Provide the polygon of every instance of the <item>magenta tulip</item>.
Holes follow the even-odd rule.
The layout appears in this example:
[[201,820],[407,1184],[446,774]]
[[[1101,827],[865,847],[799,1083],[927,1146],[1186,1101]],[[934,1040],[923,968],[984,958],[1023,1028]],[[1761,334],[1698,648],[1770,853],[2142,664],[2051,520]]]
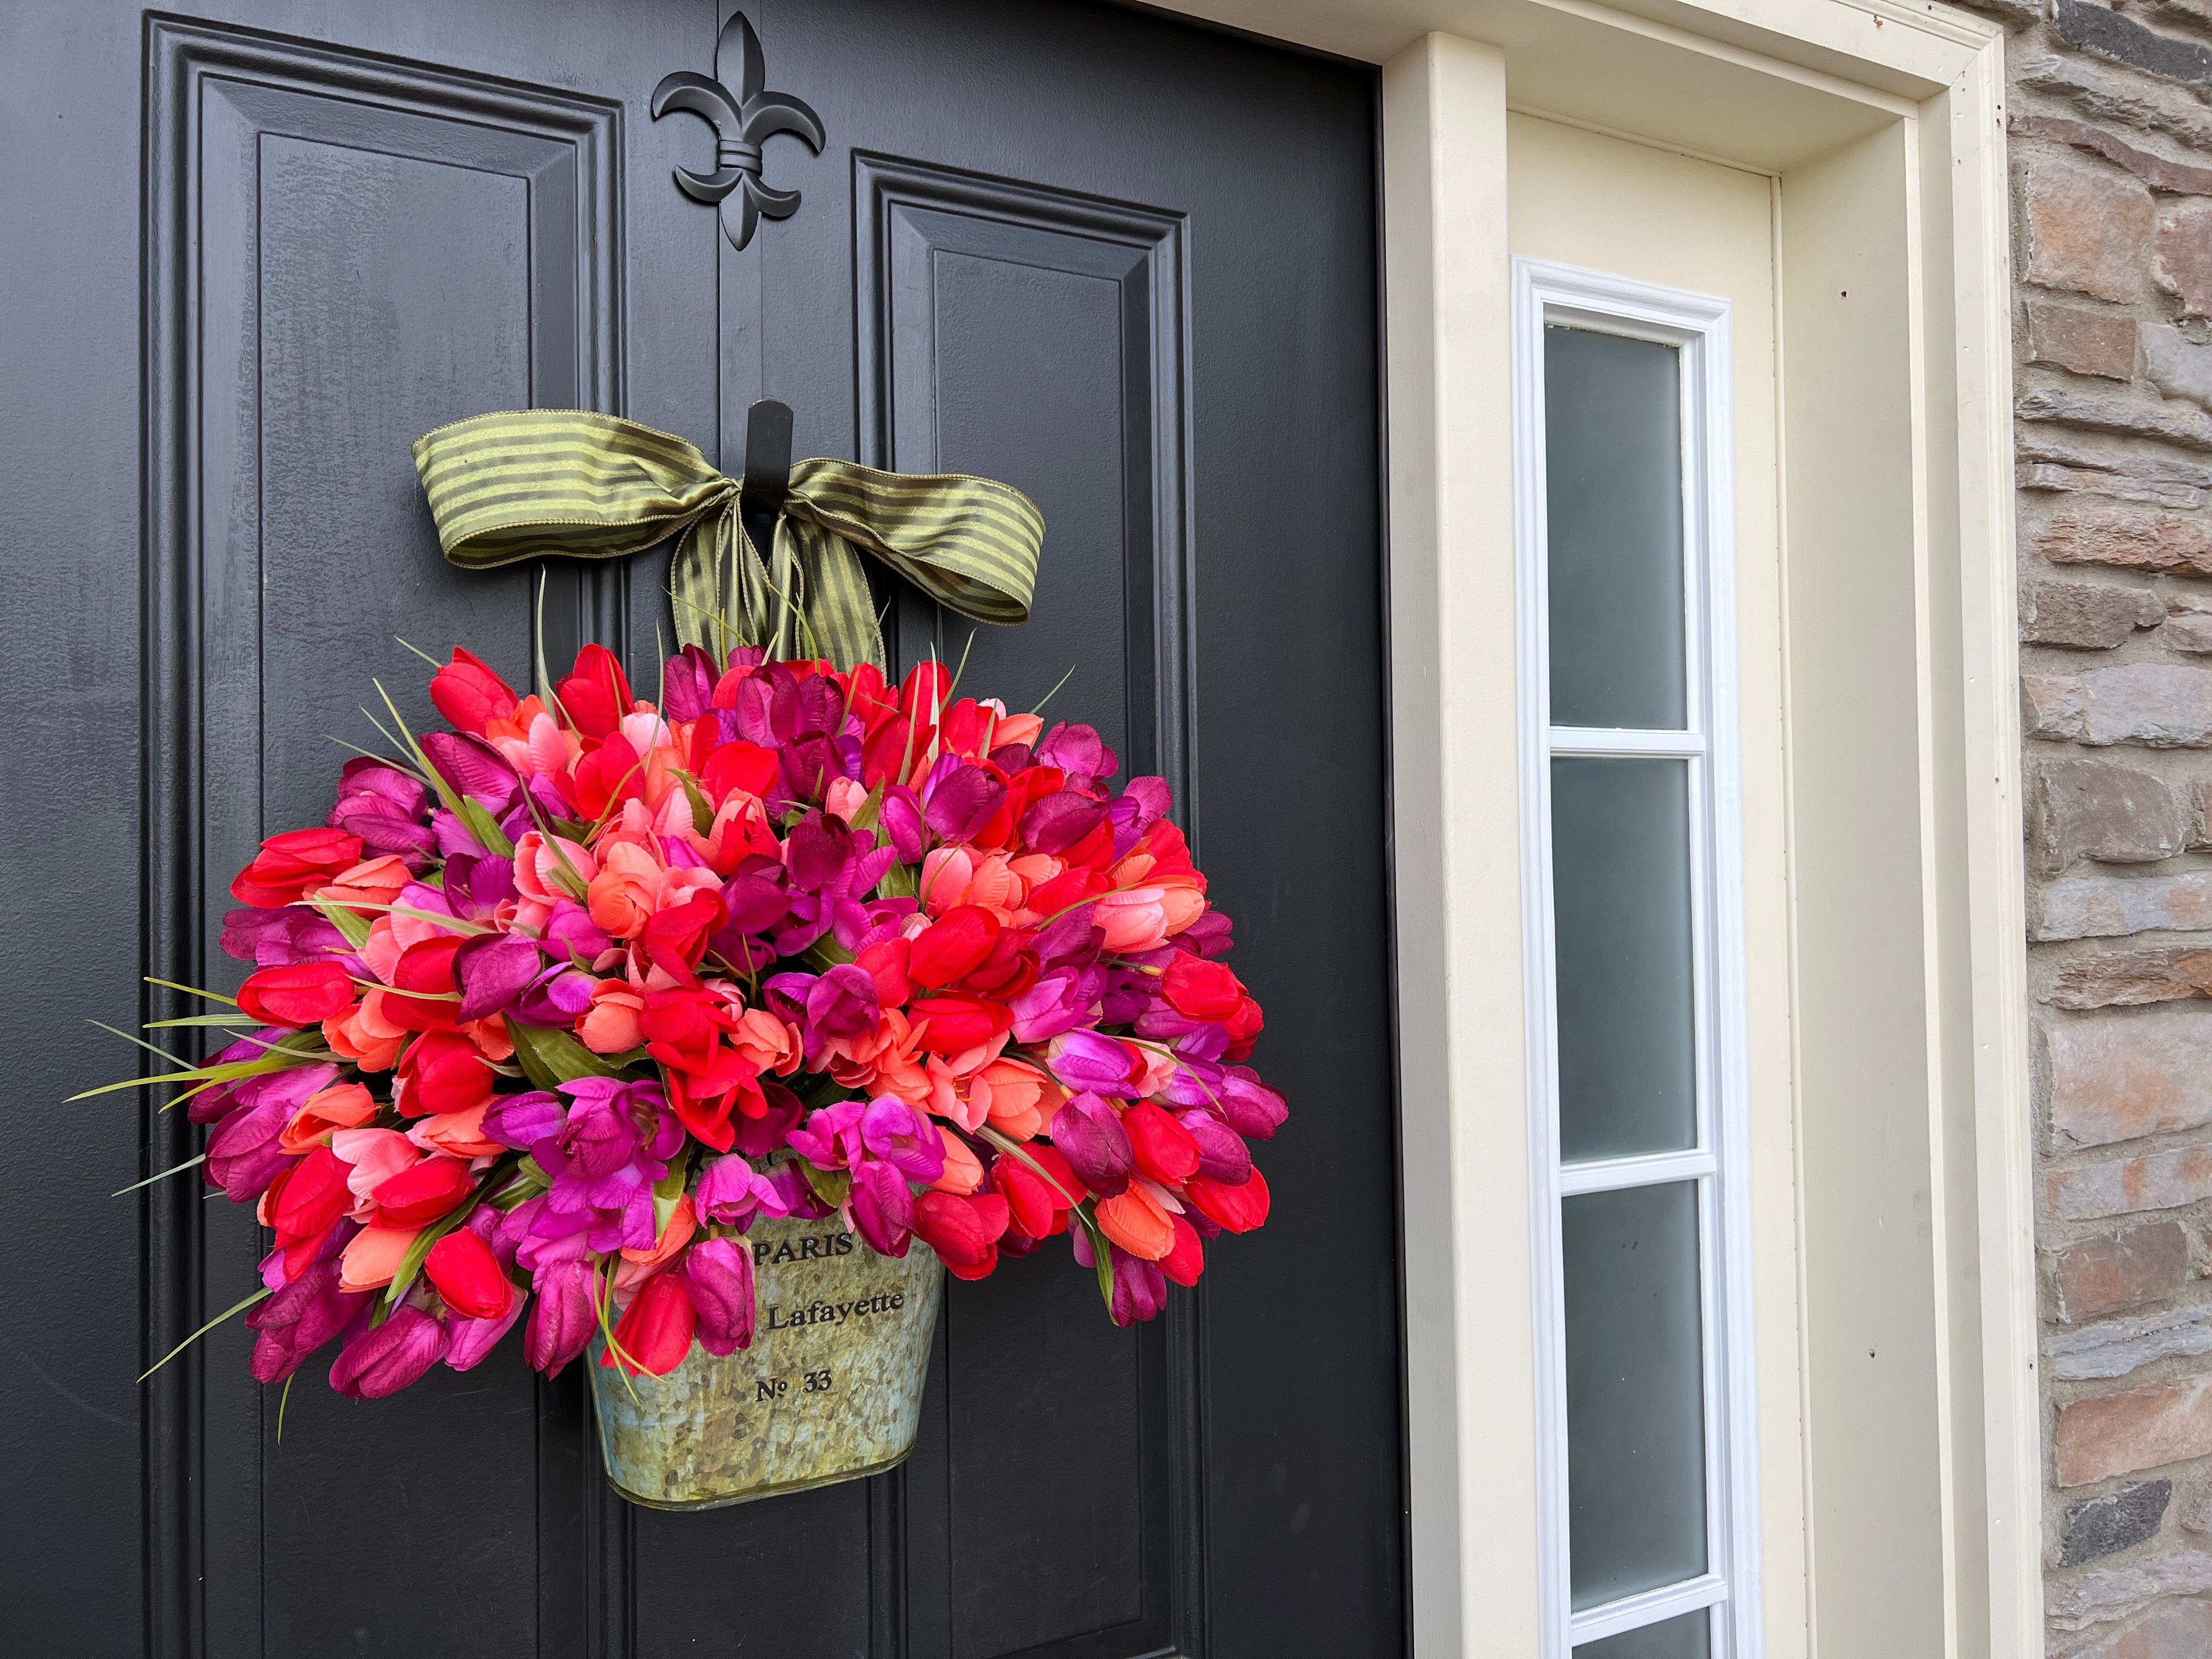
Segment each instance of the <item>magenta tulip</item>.
[[331,1374],[331,1387],[351,1399],[372,1399],[387,1396],[416,1381],[446,1351],[447,1334],[440,1322],[421,1308],[403,1304],[380,1325],[366,1328],[356,1334],[342,1350]]

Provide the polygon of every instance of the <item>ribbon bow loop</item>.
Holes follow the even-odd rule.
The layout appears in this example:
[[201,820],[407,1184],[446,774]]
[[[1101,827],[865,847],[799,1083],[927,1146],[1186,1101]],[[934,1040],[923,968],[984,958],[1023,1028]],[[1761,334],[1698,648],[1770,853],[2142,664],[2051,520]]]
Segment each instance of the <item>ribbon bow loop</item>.
[[864,550],[914,583],[940,605],[981,623],[1020,623],[1030,612],[1044,526],[1036,505],[1012,486],[963,475],[902,475],[822,457],[797,461],[765,565],[741,520],[738,486],[688,441],[615,416],[586,411],[532,410],[486,414],[438,428],[416,441],[412,451],[447,559],[463,568],[487,568],[538,556],[618,558],[678,536],[670,577],[678,639],[723,658],[733,645],[761,646],[778,658],[803,653],[848,669],[865,660],[884,667],[884,653],[860,553]]

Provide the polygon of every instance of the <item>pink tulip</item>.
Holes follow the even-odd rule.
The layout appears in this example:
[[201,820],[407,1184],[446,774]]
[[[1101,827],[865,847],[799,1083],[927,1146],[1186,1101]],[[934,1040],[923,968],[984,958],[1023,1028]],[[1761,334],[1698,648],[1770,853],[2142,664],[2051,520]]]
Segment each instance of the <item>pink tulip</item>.
[[900,1258],[907,1255],[911,1240],[914,1215],[913,1196],[902,1173],[890,1164],[871,1160],[854,1168],[848,1206],[854,1227],[869,1246],[881,1255]]
[[750,1346],[757,1320],[753,1253],[742,1243],[726,1239],[709,1239],[692,1245],[683,1267],[697,1316],[696,1336],[702,1346],[718,1358]]
[[538,1270],[535,1278],[536,1299],[526,1334],[526,1360],[532,1368],[554,1376],[586,1348],[598,1328],[592,1267],[582,1260],[556,1261]]
[[450,1369],[465,1372],[488,1358],[507,1332],[522,1318],[527,1297],[517,1294],[503,1313],[494,1318],[473,1318],[450,1309],[444,1320],[447,1340],[445,1359]]

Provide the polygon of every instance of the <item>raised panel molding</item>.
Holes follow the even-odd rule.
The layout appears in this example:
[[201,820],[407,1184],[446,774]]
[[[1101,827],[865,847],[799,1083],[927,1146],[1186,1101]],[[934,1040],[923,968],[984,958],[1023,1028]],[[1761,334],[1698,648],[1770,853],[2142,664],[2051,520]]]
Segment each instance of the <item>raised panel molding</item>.
[[[1181,214],[878,154],[854,153],[860,459],[911,473],[998,465],[948,452],[947,330],[975,349],[977,312],[1003,303],[1006,319],[1036,328],[1046,307],[1061,305],[1071,330],[1054,337],[1047,380],[1081,379],[1103,446],[1114,447],[1117,478],[1084,502],[1093,517],[1118,520],[1119,548],[1093,544],[1046,499],[1046,562],[1031,637],[1054,627],[1044,604],[1058,560],[1117,559],[1121,614],[1097,622],[1120,630],[1124,771],[1165,776],[1176,793],[1178,820],[1194,833],[1197,803],[1192,793],[1194,631],[1185,221]],[[905,1659],[1130,1659],[1205,1652],[1203,1413],[1197,1373],[1204,1333],[1204,1292],[1172,1298],[1161,1322],[1127,1334],[1135,1386],[1133,1483],[1135,1603],[1081,1614],[1079,1595],[1066,1598],[1060,1629],[1021,1631],[1019,1619],[1000,1616],[976,1565],[989,1553],[962,1528],[958,1471],[989,1464],[958,1437],[963,1390],[996,1389],[992,1322],[1097,1319],[1098,1308],[1038,1301],[1053,1264],[1036,1262],[1003,1285],[969,1285],[947,1304],[921,1440],[899,1480],[896,1554],[904,1565]],[[904,592],[894,599],[898,658],[962,657],[967,627]],[[976,640],[978,678],[1002,690],[988,655],[1020,647],[987,629]],[[983,267],[1005,278],[995,301],[981,294]],[[969,285],[957,302],[947,297],[955,278]]]
[[1190,550],[1186,228],[1178,213],[858,150],[854,154],[860,459],[903,471],[939,468],[933,257],[947,253],[1103,280],[1119,287],[1124,490],[1125,594],[1132,771],[1162,775],[1173,786],[1187,830],[1194,830],[1190,791],[1193,568]]
[[[284,433],[265,429],[271,398],[344,436],[352,410],[328,386],[356,371],[416,409],[421,384],[465,383],[475,365],[380,362],[339,338],[325,356],[311,325],[345,307],[293,313],[282,351],[266,351],[268,284],[292,292],[348,274],[347,243],[307,216],[343,226],[368,210],[348,183],[373,177],[387,204],[434,185],[447,216],[493,216],[515,235],[480,249],[453,238],[414,248],[417,304],[446,303],[435,277],[451,273],[480,322],[507,300],[490,346],[501,373],[480,376],[481,392],[550,406],[622,407],[617,106],[575,94],[180,18],[149,15],[145,27],[142,345],[145,972],[192,985],[223,973],[214,939],[235,854],[258,837],[264,787],[283,790],[310,769],[270,724],[290,686],[263,684],[262,596],[275,573],[301,583],[303,554],[356,572],[366,609],[500,615],[524,632],[527,578],[461,582],[443,568],[398,434],[376,430],[374,454],[329,453],[331,476],[366,480],[373,518],[319,526],[320,503],[358,504],[293,461],[270,477]],[[265,1408],[237,1352],[196,1345],[146,1388],[148,1652],[166,1656],[283,1649],[264,1586]],[[602,1651],[623,1641],[626,1521],[601,1502],[574,1367],[537,1389],[538,1653]],[[234,1230],[213,1240],[199,1183],[184,1179],[149,1186],[142,1204],[143,1341],[149,1363],[231,1303],[241,1281]],[[556,571],[546,608],[549,650],[622,634],[627,610],[617,573]],[[152,1170],[191,1158],[199,1132],[149,1101],[143,1123]],[[342,578],[330,591],[331,617],[287,615],[285,647],[307,660],[349,599]],[[361,524],[413,537],[382,566],[343,560],[347,532]],[[159,991],[144,1000],[147,1019],[193,1011]],[[273,202],[289,241],[266,246]],[[363,329],[400,327],[369,306]],[[478,412],[438,405],[423,420]],[[283,544],[264,548],[273,517]]]

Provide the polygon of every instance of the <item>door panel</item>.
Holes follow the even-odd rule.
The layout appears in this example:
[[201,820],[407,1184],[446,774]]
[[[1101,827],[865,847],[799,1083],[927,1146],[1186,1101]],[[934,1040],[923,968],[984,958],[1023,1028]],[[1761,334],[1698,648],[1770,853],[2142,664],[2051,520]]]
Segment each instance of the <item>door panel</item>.
[[[24,487],[5,526],[4,648],[36,696],[20,722],[25,810],[0,817],[17,929],[47,942],[57,988],[0,1010],[27,1075],[0,1107],[18,1158],[0,1212],[17,1237],[82,1241],[33,1297],[10,1291],[0,1412],[14,1501],[0,1508],[0,1607],[41,1650],[158,1654],[729,1653],[958,1659],[1389,1652],[1402,1645],[1394,1152],[1384,927],[1371,73],[1077,0],[932,5],[792,0],[754,6],[771,81],[823,112],[828,150],[771,143],[767,176],[805,201],[740,253],[668,175],[702,161],[704,130],[646,111],[661,75],[712,64],[717,0],[421,0],[333,14],[313,0],[226,0],[205,20],[52,0],[0,15],[1,128],[28,164],[7,174],[0,266],[22,325],[1,338],[0,462]],[[130,1379],[249,1288],[262,1235],[190,1174],[99,1206],[204,1142],[179,1115],[80,1102],[54,1146],[24,1128],[75,1089],[128,1074],[120,1043],[81,1024],[185,1012],[136,974],[228,988],[239,971],[216,948],[228,878],[264,832],[318,819],[379,678],[411,721],[429,713],[416,659],[459,641],[524,673],[538,571],[460,574],[440,559],[407,449],[430,426],[522,404],[613,409],[740,459],[745,406],[765,393],[795,407],[799,452],[1006,478],[1040,501],[1049,531],[1032,623],[976,632],[883,585],[900,659],[970,652],[965,687],[1048,714],[1097,724],[1131,770],[1167,775],[1272,1024],[1256,1058],[1294,1101],[1287,1132],[1263,1152],[1277,1224],[1217,1245],[1205,1286],[1141,1330],[1115,1331],[1060,1243],[947,1296],[916,1454],[892,1475],[698,1516],[631,1510],[605,1491],[580,1375],[533,1378],[513,1341],[481,1367],[370,1405],[337,1398],[312,1364],[285,1400],[252,1383],[234,1321],[136,1389]],[[665,625],[665,555],[544,572],[548,653],[595,637],[623,645],[647,685]]]

